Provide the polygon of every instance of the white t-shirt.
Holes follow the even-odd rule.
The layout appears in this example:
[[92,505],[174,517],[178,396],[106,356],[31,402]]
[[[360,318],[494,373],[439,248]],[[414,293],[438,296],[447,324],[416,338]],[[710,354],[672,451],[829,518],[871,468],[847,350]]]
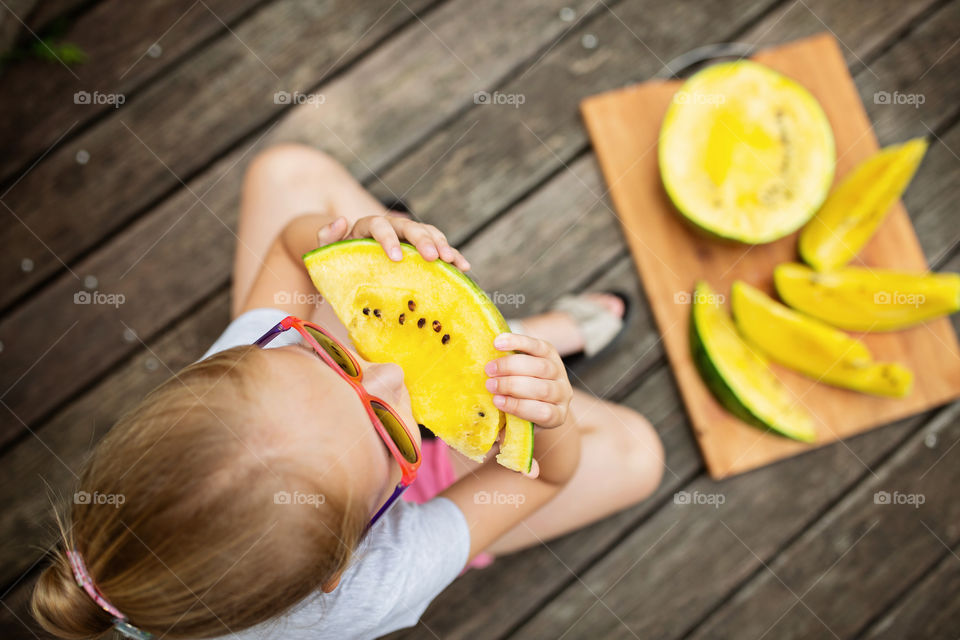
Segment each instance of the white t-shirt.
[[[437,497],[419,506],[398,499],[365,536],[356,550],[353,561],[333,593],[325,594],[319,591],[309,596],[285,615],[225,637],[243,640],[316,640],[326,638],[374,638],[415,624],[430,602],[457,577],[466,564],[469,555],[470,533],[464,515],[451,500]],[[288,315],[276,309],[258,308],[240,315],[232,322],[201,359],[234,346],[251,344]],[[294,329],[277,336],[266,348],[288,345],[302,340]]]

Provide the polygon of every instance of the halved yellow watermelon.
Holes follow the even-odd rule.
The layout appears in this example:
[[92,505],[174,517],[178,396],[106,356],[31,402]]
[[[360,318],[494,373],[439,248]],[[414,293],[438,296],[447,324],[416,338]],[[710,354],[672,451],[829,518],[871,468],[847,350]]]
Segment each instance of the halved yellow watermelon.
[[678,91],[665,116],[659,139],[659,165],[666,192],[685,219],[714,235],[751,244],[768,243],[796,231],[812,217],[826,197],[834,176],[835,155],[834,140],[829,123],[817,100],[798,83],[756,62],[740,61],[713,65],[691,76]]
[[368,238],[333,243],[306,254],[303,259],[312,281],[342,321],[359,353],[370,361],[397,363],[403,368],[415,418],[454,449],[479,462],[493,446],[501,429],[505,430],[497,462],[516,471],[529,471],[532,463],[533,423],[499,411],[492,402],[492,394],[485,389],[485,363],[504,354],[493,347],[494,336],[510,330],[499,311],[479,287],[455,267],[440,260],[429,262],[423,259],[414,247],[402,243],[403,261],[392,262],[377,242]]
[[776,290],[781,299],[795,309],[839,328],[855,331],[877,332],[903,329],[960,310],[960,273],[917,273],[868,268],[848,267],[825,273],[817,272],[804,265],[785,262],[774,269],[774,279]]
[[821,208],[799,235],[799,253],[804,261],[818,271],[828,271],[842,266],[849,262],[871,238],[891,207],[903,193],[914,175],[929,145],[924,138],[916,138],[905,143],[884,148],[857,166],[829,195]]
[[697,284],[693,298],[690,328],[692,358],[707,386],[722,405],[734,415],[751,425],[767,428],[786,436],[804,442],[813,442],[816,438],[813,418],[804,408],[799,400],[778,379],[763,355],[745,342],[737,332],[730,317],[718,303],[720,299],[704,280]]
[[909,369],[896,362],[876,362],[866,345],[851,336],[816,319],[795,311],[775,301],[761,291],[742,281],[735,281],[731,288],[731,307],[737,329],[751,343],[776,362],[817,380],[833,385],[866,393],[898,397],[907,395],[912,387],[913,374]]

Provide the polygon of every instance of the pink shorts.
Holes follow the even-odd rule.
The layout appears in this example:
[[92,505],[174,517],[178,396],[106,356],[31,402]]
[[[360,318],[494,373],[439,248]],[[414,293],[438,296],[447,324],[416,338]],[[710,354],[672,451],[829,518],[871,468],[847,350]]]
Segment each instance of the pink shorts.
[[[439,439],[424,439],[421,444],[422,460],[416,480],[402,495],[403,499],[410,502],[421,504],[433,498],[455,482],[456,477],[450,457],[450,453],[446,444]],[[480,553],[467,566],[467,568],[484,568],[493,562],[494,556],[488,553]]]

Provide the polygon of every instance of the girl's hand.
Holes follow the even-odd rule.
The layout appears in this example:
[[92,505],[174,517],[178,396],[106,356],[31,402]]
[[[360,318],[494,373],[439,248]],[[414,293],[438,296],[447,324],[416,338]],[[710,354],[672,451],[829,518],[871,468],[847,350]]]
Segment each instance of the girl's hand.
[[422,257],[429,262],[439,258],[465,271],[470,270],[470,264],[457,250],[450,246],[444,234],[435,227],[398,216],[375,215],[360,218],[350,230],[346,218],[340,217],[320,229],[318,233],[319,246],[324,246],[333,242],[350,238],[373,238],[381,245],[390,259],[394,261],[402,261],[400,241],[404,240],[415,246]]
[[506,333],[498,335],[493,344],[499,350],[520,352],[492,360],[484,368],[489,377],[485,387],[494,394],[494,404],[502,411],[533,422],[540,427],[549,428],[558,427],[566,421],[572,391],[562,362],[554,347],[545,341],[524,335]]

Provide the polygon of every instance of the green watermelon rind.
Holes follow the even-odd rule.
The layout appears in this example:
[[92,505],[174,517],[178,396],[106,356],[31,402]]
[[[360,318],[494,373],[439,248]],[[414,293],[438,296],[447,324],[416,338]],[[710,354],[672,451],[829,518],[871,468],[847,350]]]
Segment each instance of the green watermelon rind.
[[[479,285],[466,274],[453,265],[438,259],[432,263],[445,270],[459,281],[467,286],[472,294],[480,301],[480,306],[484,313],[501,332],[510,332],[510,328],[502,314]],[[359,238],[339,241],[318,248],[304,254],[302,258],[305,263],[310,259],[336,248],[340,248],[352,244],[381,246],[376,240],[368,238]],[[529,432],[529,450],[526,457],[527,461],[526,468],[516,470],[529,472],[532,467],[534,435],[534,426],[531,421],[522,420],[528,424]],[[401,247],[405,255],[415,254],[419,255],[418,249],[408,243],[400,242]],[[504,461],[518,457],[515,452],[504,452],[502,447],[496,459]]]
[[714,362],[717,355],[711,353],[701,334],[700,320],[697,313],[697,300],[706,299],[708,294],[704,293],[698,284],[691,307],[689,336],[692,359],[703,381],[714,396],[727,411],[747,424],[766,430],[772,431],[784,436],[801,442],[810,443],[815,441],[816,433],[806,434],[800,433],[771,421],[765,420],[751,409],[749,401],[741,397],[737,392],[734,385],[729,382]]

